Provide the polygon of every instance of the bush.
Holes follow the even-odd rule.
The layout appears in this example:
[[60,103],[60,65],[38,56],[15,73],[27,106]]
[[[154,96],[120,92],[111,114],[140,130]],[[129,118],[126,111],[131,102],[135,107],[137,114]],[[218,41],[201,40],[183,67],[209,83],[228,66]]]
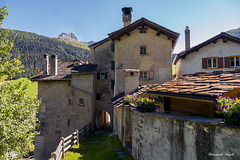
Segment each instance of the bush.
[[222,96],[217,98],[218,108],[219,109],[215,112],[223,116],[224,121],[229,124],[234,124],[239,125],[240,123],[240,99],[236,97],[232,98],[228,97],[222,97]]
[[137,108],[140,112],[154,112],[157,107],[157,104],[156,104],[154,99],[150,99],[150,98],[145,97],[143,98],[138,98],[135,102],[135,104]]
[[128,104],[133,103],[136,98],[135,96],[131,95],[126,95],[123,100],[123,103],[126,105],[130,105]]

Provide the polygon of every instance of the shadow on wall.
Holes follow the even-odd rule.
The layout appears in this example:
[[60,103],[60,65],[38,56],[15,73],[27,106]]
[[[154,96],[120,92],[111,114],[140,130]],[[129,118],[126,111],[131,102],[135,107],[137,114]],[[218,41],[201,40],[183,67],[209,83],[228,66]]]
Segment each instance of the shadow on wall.
[[111,123],[109,122],[111,122],[111,118],[109,113],[105,111],[98,111],[96,114],[96,129],[98,130],[104,128],[102,129],[106,129],[109,128]]

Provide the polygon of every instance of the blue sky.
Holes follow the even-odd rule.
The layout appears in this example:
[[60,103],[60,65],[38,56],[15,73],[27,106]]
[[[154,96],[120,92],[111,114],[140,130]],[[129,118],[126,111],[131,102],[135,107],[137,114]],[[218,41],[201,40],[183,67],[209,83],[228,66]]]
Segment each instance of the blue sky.
[[185,26],[189,26],[191,33],[191,46],[194,46],[224,31],[235,29],[240,27],[240,22],[239,18],[240,12],[240,0],[0,0],[0,6],[3,6],[7,2],[10,13],[7,20],[3,21],[3,26],[6,28],[31,32],[50,37],[56,37],[63,32],[67,33],[70,32],[74,33],[80,41],[88,41],[92,40],[97,41],[107,37],[107,34],[123,27],[121,7],[133,7],[133,21],[135,21],[142,17],[146,18],[165,27],[181,34],[174,52],[177,53],[184,50],[184,32]]

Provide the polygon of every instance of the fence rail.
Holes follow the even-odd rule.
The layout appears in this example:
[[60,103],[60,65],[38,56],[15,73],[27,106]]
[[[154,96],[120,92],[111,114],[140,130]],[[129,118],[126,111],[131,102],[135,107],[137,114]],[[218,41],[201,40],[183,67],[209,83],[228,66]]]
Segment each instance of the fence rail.
[[89,123],[79,130],[76,129],[76,131],[64,138],[65,137],[61,137],[60,140],[59,145],[58,143],[57,149],[53,152],[51,154],[51,158],[48,160],[59,160],[63,157],[64,159],[65,152],[71,148],[74,144],[78,144],[79,143],[79,139],[87,133],[91,128],[91,123]]

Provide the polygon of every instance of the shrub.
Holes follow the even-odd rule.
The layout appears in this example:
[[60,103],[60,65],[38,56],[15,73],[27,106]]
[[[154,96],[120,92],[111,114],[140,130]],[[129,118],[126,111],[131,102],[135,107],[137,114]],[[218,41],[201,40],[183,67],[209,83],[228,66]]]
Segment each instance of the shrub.
[[127,105],[134,102],[134,101],[136,97],[132,95],[126,95],[123,100],[123,102],[126,106]]
[[240,124],[240,99],[236,97],[232,98],[228,97],[222,97],[222,96],[217,98],[218,108],[219,109],[215,112],[223,116],[224,121],[229,124]]
[[135,102],[135,104],[137,108],[140,112],[154,112],[157,107],[157,104],[156,104],[154,99],[150,99],[150,98],[145,97],[143,98],[138,98]]

